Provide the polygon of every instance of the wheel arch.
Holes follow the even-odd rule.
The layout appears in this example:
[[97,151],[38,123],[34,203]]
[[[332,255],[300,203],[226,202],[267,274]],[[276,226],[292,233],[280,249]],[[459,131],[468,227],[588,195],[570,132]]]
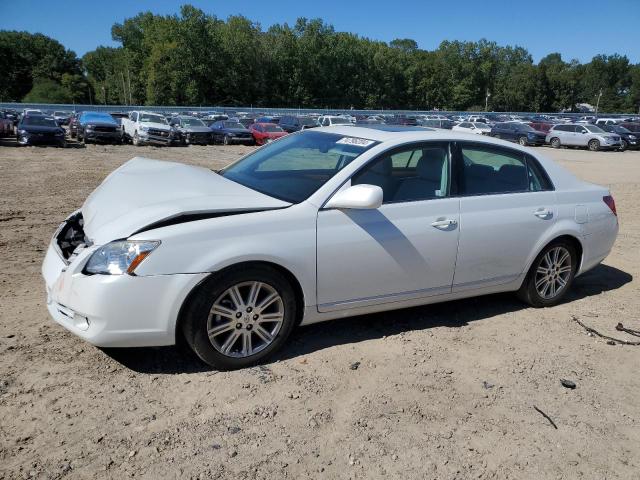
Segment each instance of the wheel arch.
[[528,275],[535,260],[545,248],[546,248],[551,244],[560,240],[568,241],[575,248],[578,259],[578,264],[576,268],[576,276],[580,271],[584,257],[584,247],[581,240],[579,239],[579,235],[577,235],[572,232],[563,232],[557,234],[550,239],[542,243],[529,260],[523,274],[522,281],[524,282]]
[[285,277],[295,292],[297,316],[296,321],[296,327],[302,322],[305,308],[305,303],[304,292],[300,283],[296,276],[288,269],[281,265],[270,261],[258,260],[251,260],[232,264],[225,267],[208,275],[195,285],[189,292],[184,299],[180,307],[175,324],[175,335],[176,343],[182,342],[182,327],[185,317],[186,308],[189,303],[197,292],[208,282],[231,270],[247,268],[253,266],[266,266],[276,271]]

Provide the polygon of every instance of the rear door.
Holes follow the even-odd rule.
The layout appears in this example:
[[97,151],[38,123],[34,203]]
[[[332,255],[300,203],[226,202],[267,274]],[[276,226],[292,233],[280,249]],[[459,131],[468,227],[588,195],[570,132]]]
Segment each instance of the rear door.
[[453,292],[507,283],[514,280],[523,272],[527,261],[539,240],[554,223],[557,215],[554,192],[548,178],[538,163],[530,156],[518,150],[472,142],[459,142],[454,150],[455,188],[460,197],[460,234],[458,254],[453,285]]

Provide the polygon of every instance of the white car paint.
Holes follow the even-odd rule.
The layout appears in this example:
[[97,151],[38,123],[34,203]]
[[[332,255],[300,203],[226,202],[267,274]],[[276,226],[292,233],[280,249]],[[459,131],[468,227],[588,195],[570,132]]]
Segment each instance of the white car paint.
[[491,127],[484,123],[480,122],[462,122],[452,127],[452,131],[464,133],[483,135],[483,134],[488,135],[491,131]]
[[[86,217],[86,245],[80,245],[67,261],[61,255],[54,235],[42,266],[49,312],[58,323],[91,343],[103,347],[165,345],[175,343],[177,315],[193,288],[214,272],[248,261],[267,261],[288,270],[299,285],[304,308],[302,324],[498,292],[518,290],[537,254],[553,239],[568,234],[580,242],[583,251],[578,274],[598,265],[610,252],[618,230],[617,219],[601,198],[610,194],[606,188],[583,182],[534,150],[491,138],[442,131],[365,128],[335,126],[311,130],[379,142],[342,169],[301,203],[291,204],[244,187],[205,169],[175,163],[136,158],[114,171],[89,197],[79,211]],[[329,208],[331,202],[349,189],[351,176],[383,152],[411,142],[479,142],[529,154],[537,160],[553,182],[553,191],[441,198],[388,204],[365,210]],[[120,239],[162,242],[135,270],[135,275],[88,275],[82,272],[88,260],[101,245]],[[160,223],[186,215],[214,215],[173,224]],[[369,189],[371,206],[377,206],[374,189]],[[277,142],[262,148],[276,148]]]

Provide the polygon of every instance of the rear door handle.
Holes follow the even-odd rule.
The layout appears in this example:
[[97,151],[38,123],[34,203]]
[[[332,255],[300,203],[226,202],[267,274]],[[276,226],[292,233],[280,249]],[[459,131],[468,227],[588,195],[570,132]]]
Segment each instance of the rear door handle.
[[552,217],[553,213],[553,212],[545,208],[540,208],[535,211],[534,210],[534,215],[542,219],[547,219]]
[[431,223],[432,226],[439,229],[443,230],[452,229],[456,227],[458,223],[456,220],[450,219],[439,219]]

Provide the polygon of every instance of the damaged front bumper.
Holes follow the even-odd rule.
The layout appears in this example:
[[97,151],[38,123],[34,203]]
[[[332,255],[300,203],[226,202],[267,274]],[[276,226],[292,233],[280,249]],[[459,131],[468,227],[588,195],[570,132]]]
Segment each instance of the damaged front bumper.
[[68,330],[92,344],[102,347],[133,347],[171,345],[175,343],[175,328],[180,309],[189,292],[206,277],[207,273],[144,276],[122,275],[88,275],[83,272],[86,262],[99,246],[78,244],[70,255],[64,239],[70,219],[77,218],[77,212],[58,228],[49,246],[42,267],[42,272],[46,285],[47,307],[53,319]]

